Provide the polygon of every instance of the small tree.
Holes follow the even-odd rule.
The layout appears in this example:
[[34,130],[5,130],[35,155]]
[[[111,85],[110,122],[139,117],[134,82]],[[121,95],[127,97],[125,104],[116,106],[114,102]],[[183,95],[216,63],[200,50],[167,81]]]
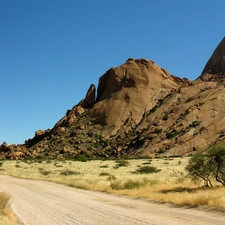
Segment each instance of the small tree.
[[206,186],[212,186],[212,184],[210,180],[210,176],[212,172],[212,167],[209,160],[211,159],[207,156],[202,154],[203,153],[199,153],[192,156],[189,161],[188,164],[185,169],[187,170],[189,175],[191,176],[193,180],[197,180],[200,179],[204,180],[205,187]]
[[225,186],[225,146],[219,145],[217,146],[213,146],[209,148],[208,152],[208,156],[210,159],[210,163],[212,166],[212,171],[216,179],[216,181],[220,183]]

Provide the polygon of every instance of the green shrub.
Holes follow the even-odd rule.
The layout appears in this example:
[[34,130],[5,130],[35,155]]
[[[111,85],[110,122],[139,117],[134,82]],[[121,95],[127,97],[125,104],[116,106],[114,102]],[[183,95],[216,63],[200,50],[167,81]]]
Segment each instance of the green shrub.
[[202,122],[197,121],[193,121],[190,125],[189,123],[189,127],[191,128],[195,128]]
[[151,164],[151,160],[141,163],[144,165],[148,165]]
[[101,165],[100,168],[108,168],[108,165]]
[[100,140],[101,140],[101,136],[102,138],[101,134],[96,134],[94,135],[95,139]]
[[165,153],[166,150],[165,149],[161,149],[157,152],[160,154]]
[[119,160],[115,161],[116,163],[116,165],[112,168],[116,169],[120,167],[127,167],[129,164],[129,162],[125,160]]
[[149,166],[142,166],[138,168],[134,173],[147,174],[152,173],[156,173],[160,171],[160,169],[155,168],[157,167]]
[[110,176],[110,174],[106,172],[102,172],[98,175],[101,176]]
[[79,154],[75,156],[75,160],[77,161],[86,162],[88,161],[88,158],[85,156],[81,154]]
[[167,133],[166,136],[167,139],[171,139],[175,137],[180,134],[180,132],[174,131],[173,132]]

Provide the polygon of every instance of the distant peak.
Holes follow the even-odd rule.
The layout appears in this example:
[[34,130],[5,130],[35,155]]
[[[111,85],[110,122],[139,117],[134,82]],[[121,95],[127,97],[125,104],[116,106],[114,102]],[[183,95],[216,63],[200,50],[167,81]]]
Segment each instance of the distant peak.
[[205,66],[200,77],[203,80],[215,80],[223,78],[225,78],[225,37],[224,37],[217,47],[208,61]]

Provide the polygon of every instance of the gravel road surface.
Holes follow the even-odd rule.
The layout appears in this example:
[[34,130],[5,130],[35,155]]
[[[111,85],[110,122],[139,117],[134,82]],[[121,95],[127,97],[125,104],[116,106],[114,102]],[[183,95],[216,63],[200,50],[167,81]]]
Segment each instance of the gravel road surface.
[[192,209],[177,208],[153,203],[147,200],[130,198],[131,197],[123,197],[99,192],[83,190],[43,181],[29,180],[20,179],[2,175],[0,175],[0,189],[5,191],[11,195],[11,206],[14,212],[19,219],[22,225],[79,225],[83,224],[90,225],[136,225],[146,224],[151,225],[225,225],[225,214],[209,212]]

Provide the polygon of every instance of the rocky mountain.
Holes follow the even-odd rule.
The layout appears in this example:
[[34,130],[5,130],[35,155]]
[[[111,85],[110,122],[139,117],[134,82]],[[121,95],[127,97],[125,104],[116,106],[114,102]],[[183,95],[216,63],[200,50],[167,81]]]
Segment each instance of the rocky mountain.
[[34,137],[25,141],[23,145],[8,145],[4,142],[0,147],[0,158],[10,158],[14,159],[26,157],[36,157],[40,156],[51,157],[78,157],[82,155],[93,158],[106,157],[118,157],[127,156],[131,157],[148,156],[154,157],[159,156],[188,155],[203,151],[213,144],[217,144],[225,141],[225,37],[218,46],[207,63],[202,73],[196,80],[192,81],[171,75],[167,70],[159,67],[152,60],[130,58],[123,64],[115,68],[109,69],[99,80],[97,91],[95,85],[90,85],[85,98],[71,109],[67,111],[65,116],[57,122],[52,129],[36,131]]

